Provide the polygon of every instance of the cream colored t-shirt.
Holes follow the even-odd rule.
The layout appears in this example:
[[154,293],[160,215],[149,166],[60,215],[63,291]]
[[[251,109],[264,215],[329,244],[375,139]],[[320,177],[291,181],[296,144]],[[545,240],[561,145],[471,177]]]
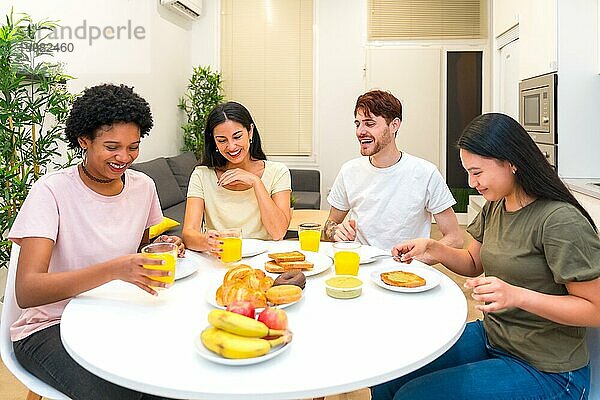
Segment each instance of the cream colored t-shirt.
[[[192,173],[189,184],[187,197],[196,197],[203,198],[205,203],[204,218],[204,225],[205,229],[221,230],[236,227],[242,227],[242,237],[268,240],[272,239],[261,221],[261,214],[253,187],[242,191],[235,191],[217,186],[217,176],[215,170],[204,166],[198,166]],[[282,163],[265,160],[265,167],[261,179],[267,191],[270,195],[287,190],[291,190],[291,176],[288,168]]]

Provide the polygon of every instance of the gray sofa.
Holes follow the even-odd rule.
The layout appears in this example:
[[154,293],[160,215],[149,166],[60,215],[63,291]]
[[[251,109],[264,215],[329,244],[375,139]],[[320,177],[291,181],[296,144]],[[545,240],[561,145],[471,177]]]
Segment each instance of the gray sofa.
[[152,178],[155,182],[163,214],[167,217],[180,222],[180,225],[165,232],[167,234],[181,236],[185,211],[185,206],[189,179],[193,170],[197,163],[197,160],[192,152],[185,152],[177,156],[171,157],[160,157],[146,162],[134,163],[130,168],[144,173]]

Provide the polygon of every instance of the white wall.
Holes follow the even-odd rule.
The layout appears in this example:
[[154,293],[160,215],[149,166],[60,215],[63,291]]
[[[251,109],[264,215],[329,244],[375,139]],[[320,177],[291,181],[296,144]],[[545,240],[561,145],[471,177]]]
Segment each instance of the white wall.
[[[190,70],[191,25],[183,18],[159,6],[158,1],[138,0],[106,0],[99,2],[68,0],[55,1],[37,0],[11,0],[0,4],[0,15],[7,14],[12,6],[18,12],[28,13],[36,20],[44,19],[59,20],[60,24],[74,29],[86,22],[87,30],[80,29],[80,37],[86,32],[86,39],[79,40],[73,36],[54,41],[74,44],[73,53],[56,54],[58,58],[65,62],[66,72],[77,78],[69,83],[70,90],[76,92],[100,83],[123,83],[130,86],[150,103],[154,119],[154,127],[148,137],[143,138],[139,160],[143,161],[160,156],[174,155],[179,153],[182,141],[179,127],[183,118],[177,107],[178,99],[184,92]],[[94,26],[100,28],[126,26],[129,20],[133,27],[142,27],[144,34],[137,35],[143,39],[128,38],[124,29],[121,38],[108,39],[104,36],[90,42],[89,28]]]

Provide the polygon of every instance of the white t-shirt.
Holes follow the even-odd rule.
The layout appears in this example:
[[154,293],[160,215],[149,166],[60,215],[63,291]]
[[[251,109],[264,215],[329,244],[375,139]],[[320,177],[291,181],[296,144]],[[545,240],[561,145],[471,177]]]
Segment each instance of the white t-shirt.
[[349,218],[357,220],[357,240],[364,244],[372,245],[388,251],[396,244],[411,239],[430,236],[431,216],[447,209],[456,203],[449,189],[435,165],[427,161],[404,152],[400,162],[386,168],[378,168],[371,165],[368,157],[362,157],[345,162],[338,174],[327,199],[331,206],[343,211],[349,211]]
[[[95,192],[85,185],[79,175],[76,165],[59,171],[47,174],[34,183],[8,235],[9,239],[20,245],[22,238],[33,237],[49,238],[55,242],[49,264],[48,272],[59,272],[76,270],[124,255],[136,253],[145,229],[162,221],[162,213],[154,182],[145,174],[129,169],[125,171],[125,186],[120,194],[113,196],[104,196]],[[20,317],[12,324],[10,331],[12,341],[19,340],[35,332],[60,322],[61,315],[69,299],[23,310]]]
[[[267,240],[272,239],[262,222],[260,210],[254,189],[250,188],[246,190],[236,191],[217,186],[217,176],[214,169],[203,166],[199,166],[194,169],[189,182],[187,197],[198,197],[204,199],[205,206],[204,215],[204,223],[205,229],[213,229],[218,231],[237,227],[242,228],[242,236],[246,238],[253,238]],[[271,196],[276,193],[287,190],[291,190],[291,178],[289,170],[283,163],[265,160],[265,166],[261,179],[267,191]]]

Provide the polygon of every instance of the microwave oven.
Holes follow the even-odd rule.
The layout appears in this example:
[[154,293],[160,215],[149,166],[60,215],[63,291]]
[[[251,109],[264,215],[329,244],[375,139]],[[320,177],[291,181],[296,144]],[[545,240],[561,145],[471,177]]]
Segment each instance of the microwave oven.
[[532,137],[535,142],[552,145],[557,145],[556,128],[556,99],[557,75],[553,73],[523,80],[519,84],[519,122]]

